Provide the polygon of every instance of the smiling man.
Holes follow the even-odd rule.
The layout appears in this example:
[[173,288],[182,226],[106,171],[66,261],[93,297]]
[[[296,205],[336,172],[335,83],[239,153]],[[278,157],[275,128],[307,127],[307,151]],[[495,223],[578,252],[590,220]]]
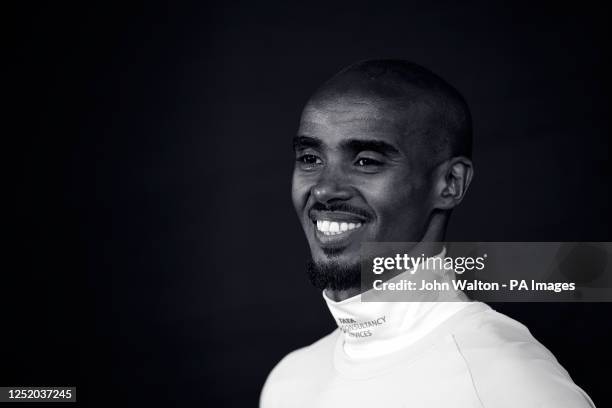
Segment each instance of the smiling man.
[[471,302],[459,291],[447,302],[361,302],[360,246],[365,242],[422,242],[419,252],[436,256],[424,243],[442,242],[451,212],[464,198],[473,174],[471,155],[472,126],[468,106],[460,94],[442,79],[422,67],[405,61],[389,60],[372,60],[353,64],[336,75],[312,96],[304,109],[294,145],[296,159],[292,187],[293,202],[312,253],[308,271],[312,283],[319,288],[339,328],[314,344],[289,354],[272,371],[262,391],[261,408],[323,407],[588,407],[593,405],[586,394],[576,385],[547,349],[535,340],[524,326],[479,302]]

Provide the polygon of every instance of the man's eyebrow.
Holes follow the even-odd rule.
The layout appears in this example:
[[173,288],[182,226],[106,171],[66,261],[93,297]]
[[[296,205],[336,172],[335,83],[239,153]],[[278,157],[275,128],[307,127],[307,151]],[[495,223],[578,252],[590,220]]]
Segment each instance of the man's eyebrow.
[[297,136],[293,138],[293,144],[294,150],[297,150],[307,148],[317,148],[321,147],[323,143],[320,139],[312,137],[306,136]]
[[356,153],[362,151],[372,151],[381,153],[387,155],[401,155],[400,151],[396,147],[389,143],[381,140],[349,139],[341,142],[341,146],[350,150]]

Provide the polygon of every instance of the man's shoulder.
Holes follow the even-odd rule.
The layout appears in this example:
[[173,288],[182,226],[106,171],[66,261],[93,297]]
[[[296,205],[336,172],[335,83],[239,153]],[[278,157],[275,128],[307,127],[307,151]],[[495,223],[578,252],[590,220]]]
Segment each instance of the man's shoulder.
[[284,357],[273,369],[268,376],[261,393],[260,402],[260,407],[283,407],[283,401],[287,401],[306,391],[314,391],[314,382],[322,376],[324,372],[332,372],[332,358],[334,348],[339,335],[339,330],[337,329],[310,345],[291,352]]
[[499,376],[488,376],[503,369],[506,379],[510,373],[528,371],[532,370],[535,363],[541,364],[545,362],[548,369],[566,377],[567,373],[560,365],[553,354],[533,336],[527,327],[514,319],[492,309],[488,309],[466,325],[459,328],[453,332],[453,339],[457,348],[468,366],[475,374],[486,373],[485,378],[495,378]]
[[481,313],[473,314],[454,329],[454,336],[463,343],[463,347],[484,350],[493,349],[497,350],[501,347],[516,344],[530,343],[543,347],[533,336],[527,327],[518,321],[487,306]]
[[321,367],[321,364],[330,363],[332,358],[334,348],[340,332],[336,329],[327,335],[307,346],[295,350],[286,355],[273,369],[269,377],[290,375],[301,372],[308,371],[308,367]]
[[476,388],[485,406],[496,406],[491,401],[498,401],[502,395],[508,402],[508,406],[554,406],[563,407],[570,406],[583,407],[590,406],[588,397],[572,380],[567,372],[559,363],[553,354],[533,336],[526,326],[503,314],[489,309],[463,328],[453,333],[453,339]]

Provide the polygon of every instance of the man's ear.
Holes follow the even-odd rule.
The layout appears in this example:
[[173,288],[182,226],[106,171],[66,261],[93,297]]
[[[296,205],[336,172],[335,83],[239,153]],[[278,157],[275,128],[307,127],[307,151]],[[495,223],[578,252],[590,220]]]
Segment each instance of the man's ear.
[[438,209],[449,210],[458,205],[463,199],[471,182],[473,175],[473,166],[472,162],[469,158],[462,156],[454,157],[441,164],[436,171],[434,207]]

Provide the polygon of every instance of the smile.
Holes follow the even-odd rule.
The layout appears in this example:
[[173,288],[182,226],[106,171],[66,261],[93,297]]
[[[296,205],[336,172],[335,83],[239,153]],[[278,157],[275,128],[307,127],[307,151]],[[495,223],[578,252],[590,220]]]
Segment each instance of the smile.
[[365,225],[371,220],[355,212],[339,211],[332,211],[310,210],[309,215],[315,240],[323,247],[344,247],[348,245],[359,236],[362,235],[361,231],[365,230]]
[[360,222],[341,222],[325,220],[316,220],[316,226],[317,230],[321,232],[327,236],[337,235],[360,228],[363,224]]

